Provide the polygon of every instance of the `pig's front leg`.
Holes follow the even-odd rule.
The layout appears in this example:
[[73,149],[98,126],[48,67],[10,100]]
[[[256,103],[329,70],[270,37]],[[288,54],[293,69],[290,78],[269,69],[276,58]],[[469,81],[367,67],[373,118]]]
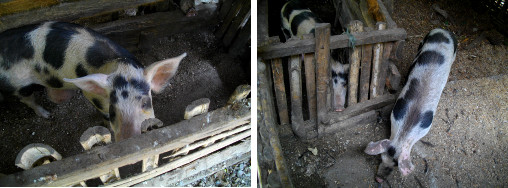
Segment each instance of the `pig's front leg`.
[[31,95],[27,97],[20,96],[21,100],[20,101],[32,108],[35,112],[38,115],[45,118],[49,118],[50,114],[50,112],[49,112],[35,102],[35,99],[33,95]]

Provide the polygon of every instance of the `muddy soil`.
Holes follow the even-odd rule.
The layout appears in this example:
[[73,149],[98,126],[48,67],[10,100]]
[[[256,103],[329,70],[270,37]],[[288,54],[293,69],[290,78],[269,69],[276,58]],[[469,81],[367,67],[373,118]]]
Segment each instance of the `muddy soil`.
[[[156,117],[163,121],[165,125],[170,125],[182,120],[185,107],[193,101],[202,98],[210,98],[210,111],[225,105],[230,95],[238,85],[250,83],[249,77],[250,69],[242,64],[242,60],[236,57],[232,57],[223,51],[219,41],[214,37],[211,29],[187,33],[177,34],[156,40],[150,49],[136,53],[136,57],[146,66],[157,61],[177,56],[185,52],[188,54],[181,63],[178,69],[177,75],[170,80],[170,85],[160,94],[153,94],[153,104]],[[55,148],[64,158],[84,152],[79,142],[80,135],[89,127],[102,125],[102,118],[90,102],[85,99],[81,93],[77,91],[77,95],[66,103],[57,105],[50,102],[44,92],[37,93],[36,97],[39,103],[52,113],[50,119],[45,119],[37,116],[31,109],[12,96],[0,103],[0,142],[4,143],[0,147],[3,154],[0,161],[0,173],[7,174],[18,172],[22,170],[14,165],[16,156],[21,149],[31,143],[43,143]]]
[[[407,32],[407,37],[402,58],[396,64],[404,78],[407,75],[419,44],[425,35],[434,28],[445,28],[455,33],[459,42],[457,56],[452,68],[449,79],[441,98],[430,132],[414,146],[411,155],[415,170],[406,178],[396,169],[382,186],[387,187],[486,187],[499,187],[508,184],[508,161],[505,156],[508,151],[508,74],[508,47],[504,45],[492,45],[487,39],[473,42],[483,32],[496,32],[487,15],[476,13],[468,3],[457,1],[400,0],[395,2],[393,18],[399,27],[404,28]],[[367,187],[380,186],[373,178],[381,161],[380,156],[370,156],[362,152],[369,142],[389,138],[390,134],[389,118],[385,117],[372,124],[351,127],[335,134],[313,140],[303,141],[295,137],[288,125],[280,125],[279,130],[280,140],[293,184],[297,187]],[[450,15],[452,21],[446,20],[430,8],[435,2]],[[318,153],[314,155],[309,149],[317,149]]]

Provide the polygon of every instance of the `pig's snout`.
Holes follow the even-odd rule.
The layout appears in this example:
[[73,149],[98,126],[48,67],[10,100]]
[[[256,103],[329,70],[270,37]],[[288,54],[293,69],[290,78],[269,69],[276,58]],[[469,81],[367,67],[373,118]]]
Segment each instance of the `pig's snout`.
[[340,112],[346,109],[342,106],[338,106],[340,107],[336,107],[335,110],[336,112]]
[[384,181],[384,179],[378,176],[375,177],[375,178],[378,183],[383,183]]

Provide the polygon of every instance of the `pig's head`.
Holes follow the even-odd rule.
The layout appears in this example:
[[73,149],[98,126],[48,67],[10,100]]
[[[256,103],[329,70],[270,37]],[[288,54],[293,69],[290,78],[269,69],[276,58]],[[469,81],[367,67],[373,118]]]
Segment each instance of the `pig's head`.
[[384,181],[387,176],[391,174],[395,167],[398,167],[403,176],[406,176],[414,170],[414,166],[412,165],[411,160],[409,153],[411,150],[411,148],[403,147],[397,147],[393,146],[399,144],[393,144],[389,139],[385,139],[377,142],[370,142],[364,152],[370,155],[376,155],[381,154],[382,162],[379,166],[376,175],[376,181],[380,183]]
[[144,69],[127,63],[118,63],[117,69],[108,75],[104,74],[93,74],[74,79],[64,79],[64,81],[73,83],[82,90],[87,98],[93,102],[96,106],[98,100],[105,108],[100,110],[105,114],[109,114],[109,122],[115,136],[115,141],[119,141],[136,135],[141,134],[141,125],[144,120],[155,117],[152,105],[152,98],[151,91],[158,93],[162,91],[167,84],[169,79],[175,75],[180,62],[187,55],[185,53],[177,57],[160,61],[155,63]]
[[332,78],[331,76],[332,84],[332,88],[333,92],[332,103],[333,109],[336,111],[342,111],[345,109],[345,105],[347,89],[348,78],[349,68],[349,64],[343,64],[337,61],[333,60],[331,64],[331,68]]

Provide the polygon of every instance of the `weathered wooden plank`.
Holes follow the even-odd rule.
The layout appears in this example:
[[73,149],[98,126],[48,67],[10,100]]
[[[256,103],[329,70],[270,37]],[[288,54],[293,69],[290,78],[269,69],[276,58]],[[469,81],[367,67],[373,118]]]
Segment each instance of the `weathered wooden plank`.
[[[361,56],[361,47],[357,47],[350,50],[349,62],[350,66],[349,69],[348,88],[348,92],[347,99],[348,107],[352,106],[358,102],[358,96],[359,72]],[[354,20],[348,26],[350,32],[352,33],[356,33],[363,32],[363,25],[362,21]]]
[[[258,48],[258,56],[264,59],[269,59],[288,56],[300,54],[305,53],[311,53],[315,52],[315,48],[316,44],[314,40],[310,39],[305,39],[303,40],[288,41],[285,43],[281,43],[279,44],[262,46]],[[383,42],[403,40],[405,39],[407,34],[405,30],[401,28],[394,28],[392,29],[382,30],[378,30],[370,32],[365,32],[353,34],[355,38],[355,44],[358,46],[366,44],[371,44]],[[344,48],[348,47],[349,39],[348,35],[335,35],[330,37],[330,49]]]
[[[246,103],[237,106],[234,110],[227,106],[216,110],[209,113],[197,116],[189,120],[185,120],[170,126],[154,130],[138,136],[102,147],[95,148],[88,152],[66,158],[60,161],[56,161],[49,164],[25,171],[5,176],[0,178],[0,185],[11,186],[63,186],[72,185],[78,183],[84,179],[91,179],[108,172],[112,169],[135,163],[144,158],[157,155],[172,150],[179,148],[208,136],[217,134],[222,132],[247,123],[250,121],[250,105]],[[48,174],[52,176],[47,178]],[[52,178],[54,174],[56,178]]]
[[211,175],[221,170],[226,166],[230,166],[246,160],[250,159],[251,145],[251,139],[246,139],[246,140],[237,144],[229,146],[223,150],[215,153],[213,153],[198,159],[188,164],[161,175],[159,177],[150,179],[138,184],[132,186],[137,187],[155,187],[161,184],[161,179],[165,185],[180,186],[184,186],[191,183],[203,178]]
[[377,87],[378,95],[383,95],[385,92],[386,79],[388,75],[389,68],[390,54],[392,51],[393,42],[387,42],[383,44],[383,51],[380,70],[378,83]]
[[386,85],[388,89],[390,92],[397,91],[400,89],[401,74],[399,72],[397,68],[393,62],[389,62],[388,69],[388,74],[386,80]]
[[116,187],[125,187],[133,185],[154,177],[159,176],[159,175],[177,168],[216,151],[241,140],[250,137],[251,132],[249,128],[249,130],[243,132],[228,138],[222,141],[209,146],[186,156],[175,160],[168,163],[160,167],[132,177],[108,184],[105,186],[111,187],[115,186]]
[[219,19],[223,20],[231,8],[233,3],[233,0],[223,0],[221,5],[219,15]]
[[359,102],[363,102],[367,100],[368,100],[369,92],[369,88],[371,72],[372,62],[372,45],[368,44],[363,46],[362,47],[362,56],[361,63],[360,84],[360,93]]
[[257,3],[258,3],[257,18],[257,35],[258,45],[261,45],[263,41],[269,40],[268,39],[268,0],[258,0]]
[[285,87],[284,81],[283,74],[282,60],[279,58],[275,58],[277,59],[273,59],[271,64],[272,68],[272,72],[274,87],[277,106],[279,116],[280,124],[289,124],[289,120],[288,109],[286,98]]
[[[371,81],[370,90],[370,99],[372,99],[382,95],[382,90],[379,90],[380,86],[379,87],[381,80],[380,75],[383,69],[382,65],[383,51],[383,43],[375,43],[374,46],[373,52],[372,69]],[[386,29],[386,23],[381,22],[377,22],[379,23],[376,23],[376,29],[378,30],[382,30]]]
[[15,13],[20,12],[26,11],[38,8],[46,7],[58,4],[60,2],[57,0],[40,0],[36,1],[30,0],[9,0],[5,2],[4,1],[0,2],[0,16],[3,16]]
[[295,55],[290,57],[288,69],[289,75],[291,102],[291,126],[294,132],[298,137],[303,138],[307,138],[306,134],[307,134],[306,128],[303,123],[302,99],[301,65],[301,60],[299,55]]
[[0,32],[5,30],[23,25],[41,22],[41,21],[48,20],[71,21],[79,18],[92,16],[99,13],[108,12],[112,12],[134,7],[145,4],[161,1],[162,0],[81,0],[81,1],[61,3],[57,6],[48,7],[20,13],[8,15],[0,17]]
[[[267,138],[271,148],[273,149],[273,153],[275,160],[275,165],[280,178],[281,185],[285,188],[291,188],[293,187],[291,179],[289,175],[289,170],[287,167],[280,143],[277,131],[275,127],[274,110],[271,93],[269,88],[268,81],[269,77],[266,73],[266,64],[258,60],[258,98],[257,96],[258,104],[258,116],[257,120],[259,129],[266,130],[267,135],[262,135],[262,138]],[[265,132],[264,130],[259,132]]]
[[317,108],[316,105],[316,71],[314,58],[314,54],[310,53],[308,54],[304,54],[304,61],[305,75],[306,81],[307,99],[308,103],[309,119],[316,119]]
[[320,126],[318,132],[319,130],[319,135],[322,136],[326,135],[333,134],[348,127],[357,126],[370,123],[375,122],[377,118],[376,112],[374,110],[352,117],[351,117],[343,121],[337,122],[333,124],[329,125]]
[[333,0],[334,5],[336,14],[334,23],[335,29],[339,31],[343,29],[344,28],[338,28],[336,27],[341,26],[345,27],[350,21],[354,20],[351,12],[348,7],[348,1],[342,0]]
[[329,112],[326,117],[322,123],[326,125],[335,124],[333,123],[339,122],[360,114],[373,110],[375,110],[387,105],[392,104],[395,102],[395,95],[393,95],[387,94],[374,99],[359,103],[351,107],[346,108],[344,111],[340,112]]
[[244,4],[245,4],[247,0],[236,0],[233,4],[227,15],[215,33],[215,36],[218,38],[222,38],[227,30],[231,24],[233,20],[241,10],[243,5]]
[[323,119],[327,111],[328,111],[326,103],[327,103],[327,91],[329,90],[330,72],[330,67],[329,63],[330,59],[330,32],[330,24],[324,23],[326,24],[316,24],[315,33],[316,71],[316,90],[317,118],[319,123]]
[[[247,22],[231,45],[228,50],[229,53],[235,55],[239,55],[243,54],[246,50],[249,50],[247,53],[251,54],[250,53],[250,49],[247,45],[250,42],[251,38],[251,17]],[[245,63],[249,63],[251,62],[247,62]]]
[[239,30],[242,26],[242,24],[245,24],[250,18],[251,10],[251,6],[250,1],[247,1],[243,4],[241,9],[232,22],[224,36],[222,41],[223,41],[224,46],[228,47],[231,43],[233,39],[237,34]]

